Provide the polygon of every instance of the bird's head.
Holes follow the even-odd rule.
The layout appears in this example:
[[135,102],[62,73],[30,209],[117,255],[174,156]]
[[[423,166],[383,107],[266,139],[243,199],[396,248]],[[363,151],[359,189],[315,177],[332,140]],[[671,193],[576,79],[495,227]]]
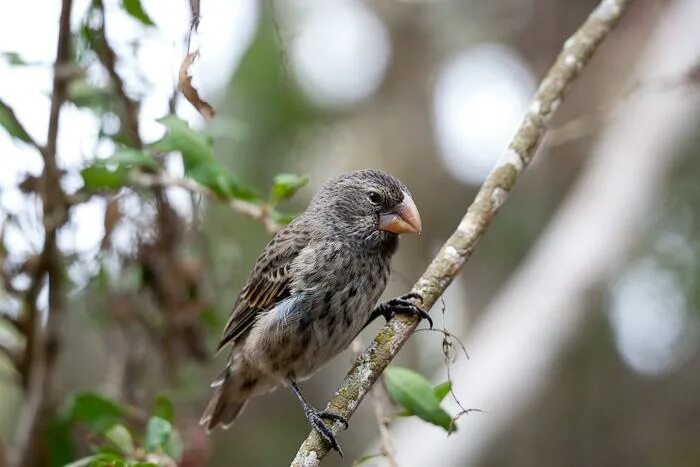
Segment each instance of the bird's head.
[[409,191],[403,183],[393,176],[385,172],[367,169],[345,173],[327,181],[314,197],[307,212],[315,216],[336,234],[342,236],[350,236],[373,242],[395,241],[396,235],[406,233],[420,233],[422,229],[420,215]]

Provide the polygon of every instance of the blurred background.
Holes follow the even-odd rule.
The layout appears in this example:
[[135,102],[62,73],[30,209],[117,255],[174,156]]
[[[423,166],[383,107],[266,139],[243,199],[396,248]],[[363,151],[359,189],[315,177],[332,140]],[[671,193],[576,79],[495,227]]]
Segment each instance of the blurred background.
[[[145,458],[142,450],[166,453],[160,461],[185,466],[274,466],[287,464],[310,429],[294,396],[285,389],[253,400],[233,428],[207,436],[197,423],[226,355],[213,356],[223,324],[254,261],[277,223],[302,210],[321,182],[343,171],[374,166],[397,175],[410,188],[423,217],[424,234],[401,240],[386,298],[406,293],[455,227],[516,129],[537,86],[566,40],[597,5],[596,1],[502,0],[486,2],[438,0],[352,0],[202,1],[200,23],[189,44],[201,54],[190,68],[193,85],[218,113],[209,123],[176,91],[179,67],[186,54],[192,11],[186,0],[73,0],[69,60],[60,70],[68,84],[55,147],[61,187],[70,206],[55,237],[60,272],[45,270],[62,287],[51,291],[41,271],[47,239],[46,196],[42,196],[44,159],[33,143],[46,143],[61,3],[28,0],[7,5],[0,19],[0,202],[2,281],[0,305],[0,465],[63,465],[108,447]],[[458,417],[455,435],[413,417],[390,424],[396,459],[374,456],[361,465],[651,465],[700,466],[700,120],[700,1],[638,0],[632,6],[572,88],[535,159],[467,265],[433,312],[437,325],[460,337],[470,358],[457,351],[445,359],[442,333],[418,331],[397,361],[438,383],[446,379],[448,363],[454,392],[463,406],[481,410]],[[381,450],[372,403],[365,401],[340,439],[346,458],[330,454],[324,465],[347,465]],[[193,173],[186,148],[174,141],[178,126],[158,119],[172,112],[190,124],[192,137],[210,146],[228,187],[221,193]],[[346,351],[302,387],[319,408],[331,397],[353,360]],[[154,169],[173,180],[194,179],[216,192],[213,197],[168,183],[141,183],[131,170],[149,175]],[[158,450],[148,447],[153,413],[176,429]],[[147,163],[125,158],[124,147],[157,152]],[[264,209],[258,219],[243,214],[237,201]],[[42,364],[48,379],[37,390],[33,366]],[[46,358],[38,363],[36,348],[43,335]],[[364,331],[360,339],[370,341],[381,322]],[[55,293],[63,297],[60,313],[53,315]],[[447,412],[458,413],[457,402],[447,398]]]

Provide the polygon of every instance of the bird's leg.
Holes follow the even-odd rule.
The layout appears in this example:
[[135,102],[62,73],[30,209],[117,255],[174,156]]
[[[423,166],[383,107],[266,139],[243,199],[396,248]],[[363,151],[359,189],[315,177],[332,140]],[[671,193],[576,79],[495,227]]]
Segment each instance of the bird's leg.
[[325,418],[334,421],[339,421],[343,423],[346,430],[348,426],[348,422],[346,418],[340,415],[334,414],[327,411],[320,411],[308,403],[302,394],[297,384],[293,379],[289,379],[289,384],[292,390],[302,404],[305,416],[315,431],[334,449],[339,453],[342,458],[343,454],[342,451],[333,433],[326,425],[323,420]]
[[391,299],[386,302],[379,304],[371,313],[365,327],[370,323],[380,316],[383,316],[387,321],[397,313],[412,314],[428,321],[431,330],[433,326],[433,320],[426,311],[418,305],[414,303],[411,299],[418,299],[422,304],[423,300],[422,295],[412,292],[403,296]]

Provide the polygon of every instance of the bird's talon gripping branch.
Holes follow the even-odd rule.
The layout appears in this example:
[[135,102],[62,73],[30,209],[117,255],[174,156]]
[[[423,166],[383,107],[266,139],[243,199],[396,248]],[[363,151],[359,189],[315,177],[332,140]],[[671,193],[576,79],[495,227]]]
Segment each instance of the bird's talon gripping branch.
[[423,298],[419,293],[411,292],[411,293],[392,299],[377,306],[370,315],[365,327],[379,316],[383,316],[388,322],[396,313],[409,314],[413,314],[428,322],[431,330],[433,327],[433,321],[429,314],[422,308],[410,299],[419,300],[422,304]]
[[389,316],[387,320],[397,313],[409,314],[413,314],[428,322],[431,329],[433,328],[433,321],[429,314],[422,308],[418,305],[406,298],[405,297],[411,296],[413,299],[413,293],[402,297],[393,299],[386,302]]
[[411,292],[407,294],[400,297],[402,299],[408,300],[411,299],[415,299],[419,301],[422,305],[424,303],[424,299],[422,295],[419,293],[415,292]]
[[343,429],[346,430],[348,429],[349,425],[347,418],[337,414],[331,413],[327,411],[322,411],[317,414],[321,417],[333,421],[338,421],[342,423],[344,427]]
[[[327,444],[333,449],[337,451],[342,458],[343,456],[343,452],[333,433],[328,427],[323,420],[323,418],[334,418],[334,414],[318,411],[311,406],[307,406],[304,411],[307,419],[315,431],[317,431]],[[336,416],[341,418],[347,425],[347,421],[342,417]]]

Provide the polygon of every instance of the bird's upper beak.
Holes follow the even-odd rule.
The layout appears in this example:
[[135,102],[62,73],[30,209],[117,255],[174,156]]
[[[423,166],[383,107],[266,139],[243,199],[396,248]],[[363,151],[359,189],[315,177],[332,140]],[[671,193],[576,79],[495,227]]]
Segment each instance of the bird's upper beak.
[[409,194],[404,191],[404,196],[403,201],[387,212],[380,215],[379,224],[379,229],[385,231],[397,234],[408,233],[421,233],[422,226],[420,216],[417,208],[413,200]]

